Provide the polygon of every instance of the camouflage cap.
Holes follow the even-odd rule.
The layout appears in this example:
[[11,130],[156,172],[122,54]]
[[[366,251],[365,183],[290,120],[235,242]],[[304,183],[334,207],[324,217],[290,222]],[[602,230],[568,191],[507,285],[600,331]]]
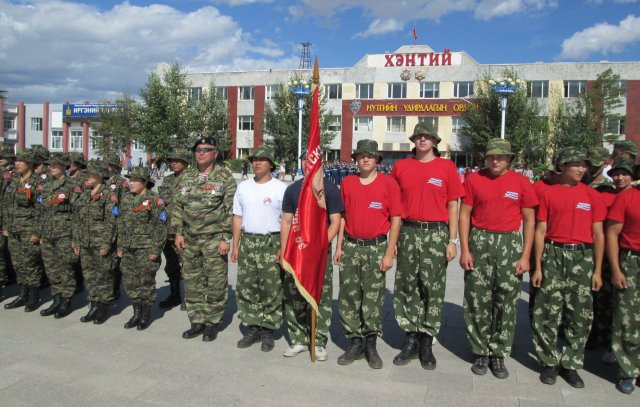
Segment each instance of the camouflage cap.
[[68,157],[71,164],[75,164],[81,167],[86,167],[87,163],[87,162],[84,157],[84,154],[79,152],[70,152],[69,154],[68,152]]
[[61,153],[52,153],[50,159],[50,164],[56,164],[61,165],[65,167],[69,166],[71,162],[67,154]]
[[413,142],[414,137],[418,135],[430,135],[436,140],[436,144],[440,142],[441,140],[440,136],[437,133],[434,127],[429,123],[418,123],[414,128],[413,134],[408,138]]
[[561,149],[558,153],[555,164],[558,166],[562,164],[573,162],[581,162],[587,160],[587,153],[585,149],[581,147],[568,147]]
[[193,153],[188,151],[180,150],[172,154],[169,158],[170,161],[178,160],[182,161],[187,164],[191,163],[193,159]]
[[92,174],[100,176],[104,178],[109,178],[110,174],[108,170],[108,165],[106,161],[96,159],[92,159],[88,162],[86,170],[87,174]]
[[630,140],[624,140],[614,143],[613,153],[621,152],[625,152],[629,154],[634,158],[638,157],[637,156],[637,148],[636,143]]
[[121,159],[119,154],[113,153],[111,154],[110,154],[106,157],[104,157],[104,161],[109,165],[111,165],[115,166],[119,168],[122,168]]
[[33,152],[29,149],[24,149],[20,151],[15,155],[15,160],[17,161],[21,161],[31,163],[31,164],[35,163],[36,158],[35,157]]
[[265,145],[262,145],[256,148],[255,148],[253,154],[249,155],[248,159],[251,163],[256,158],[266,158],[271,162],[272,170],[275,169],[275,158],[273,150],[269,147]]
[[12,146],[10,145],[5,145],[2,145],[2,148],[0,148],[0,158],[8,159],[12,159],[15,158],[15,153]]
[[623,170],[628,172],[634,179],[637,175],[634,171],[635,162],[633,159],[622,157],[616,157],[613,163],[612,168],[608,170],[607,175],[612,178],[614,172],[618,170]]
[[368,139],[358,140],[356,148],[351,157],[355,160],[357,154],[365,154],[374,155],[378,157],[378,162],[382,162],[382,155],[380,155],[378,148],[378,143],[374,140]]
[[587,159],[593,166],[598,167],[604,164],[609,158],[611,154],[607,148],[600,146],[595,146],[597,147],[592,147],[588,149],[587,154]]
[[150,174],[148,169],[144,167],[139,167],[135,166],[137,167],[132,167],[129,173],[130,174],[125,175],[126,178],[133,179],[133,178],[137,179],[141,179],[145,181],[149,181],[150,179]]
[[485,157],[489,156],[493,156],[504,155],[514,156],[511,146],[510,142],[506,140],[498,138],[489,139],[486,150]]
[[49,159],[50,157],[50,153],[48,149],[41,145],[32,145],[30,148],[34,155],[34,163],[37,164],[48,164]]

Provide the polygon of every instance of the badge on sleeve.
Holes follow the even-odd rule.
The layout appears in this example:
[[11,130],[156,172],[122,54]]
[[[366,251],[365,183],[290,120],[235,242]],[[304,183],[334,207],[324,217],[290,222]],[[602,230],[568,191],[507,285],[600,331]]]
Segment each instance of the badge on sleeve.
[[165,210],[162,210],[160,213],[159,217],[160,221],[164,223],[166,222],[168,218],[167,214]]
[[41,195],[37,197],[37,203],[42,204],[42,197]]
[[120,214],[119,209],[117,205],[114,205],[111,212],[114,217],[118,217]]
[[160,206],[165,204],[162,198],[158,198],[156,202],[157,205]]

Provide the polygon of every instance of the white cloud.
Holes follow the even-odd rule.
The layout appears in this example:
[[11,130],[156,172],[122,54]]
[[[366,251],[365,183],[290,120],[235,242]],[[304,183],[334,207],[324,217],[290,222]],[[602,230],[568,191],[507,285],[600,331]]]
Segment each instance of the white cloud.
[[[639,0],[609,0],[616,4],[632,4],[637,2]],[[586,0],[587,2],[588,3],[596,5],[601,5],[606,1],[604,0]]]
[[231,6],[238,6],[249,5],[259,3],[270,3],[274,1],[272,0],[210,0],[211,3],[216,4],[225,4]]
[[539,11],[549,8],[556,8],[559,3],[555,0],[481,0],[478,4],[475,10],[475,17],[482,20],[489,20],[495,17],[505,16],[513,14],[535,10]]
[[159,62],[170,62],[176,60],[187,70],[229,70],[252,66],[287,67],[296,66],[275,43],[265,38],[256,39],[244,31],[233,18],[223,15],[214,7],[206,7],[186,13],[164,5],[135,6],[126,2],[105,11],[83,4],[54,0],[38,1],[30,5],[16,4],[6,0],[0,0],[0,88],[8,89],[11,100],[39,101],[48,100],[53,102],[113,99],[123,91],[136,95],[143,86],[149,71],[154,70]]
[[563,41],[560,57],[568,59],[584,59],[593,54],[599,54],[606,55],[610,53],[618,53],[623,51],[626,46],[635,43],[640,42],[640,18],[633,15],[628,15],[624,20],[620,21],[619,25],[612,25],[606,22],[600,23],[576,33]]
[[366,31],[361,33],[358,33],[353,37],[366,38],[370,36],[380,35],[401,30],[404,28],[404,24],[393,19],[379,20],[381,19],[375,19],[370,25]]

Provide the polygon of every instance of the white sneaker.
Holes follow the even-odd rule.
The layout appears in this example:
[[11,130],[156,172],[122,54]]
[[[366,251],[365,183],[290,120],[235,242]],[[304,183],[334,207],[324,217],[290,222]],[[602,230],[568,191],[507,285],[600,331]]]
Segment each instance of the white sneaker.
[[294,344],[293,343],[283,354],[283,356],[288,357],[293,357],[300,353],[307,351],[308,351],[308,347],[306,345]]
[[325,347],[320,346],[316,346],[315,348],[316,360],[319,361],[326,361],[328,356],[328,353]]
[[616,362],[616,358],[613,352],[609,350],[602,355],[601,360],[603,363],[608,364],[615,364]]

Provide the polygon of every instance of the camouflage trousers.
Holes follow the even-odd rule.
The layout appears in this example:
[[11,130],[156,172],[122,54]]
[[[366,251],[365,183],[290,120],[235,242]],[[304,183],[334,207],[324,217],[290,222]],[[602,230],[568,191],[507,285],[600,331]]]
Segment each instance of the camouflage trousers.
[[640,376],[640,256],[627,250],[620,250],[620,266],[626,277],[628,287],[624,290],[614,289],[614,306],[613,313],[612,346],[618,364],[619,378],[624,379],[630,379]]
[[182,255],[183,267],[182,272],[185,291],[185,301],[190,322],[201,324],[219,324],[223,317],[228,299],[228,256],[220,256],[217,251],[220,240],[217,235],[203,235],[201,236],[185,236],[185,243],[186,247]]
[[368,246],[359,246],[345,239],[343,243],[340,270],[339,313],[342,326],[348,339],[366,337],[371,335],[382,336],[382,325],[381,312],[384,300],[385,280],[385,273],[380,270],[380,262],[386,250],[386,242]]
[[10,274],[13,270],[8,248],[8,240],[5,236],[0,234],[0,288],[1,288],[8,284],[10,279]]
[[156,274],[160,266],[160,257],[154,261],[149,258],[150,249],[141,249],[123,249],[120,265],[123,277],[125,290],[132,303],[141,303],[152,306],[156,298]]
[[114,278],[115,280],[114,270],[116,262],[115,250],[110,250],[106,256],[100,256],[98,248],[88,248],[82,247],[80,253],[81,264],[83,271],[84,279],[88,292],[88,300],[103,303],[110,303],[114,298]]
[[475,355],[486,356],[509,357],[515,332],[517,312],[522,280],[522,276],[515,273],[516,264],[522,253],[522,239],[519,231],[508,233],[492,232],[475,228],[471,230],[469,246],[474,258],[474,269],[465,271],[464,306],[464,317],[468,340],[472,351]]
[[[295,283],[295,279],[288,272],[284,272],[283,287],[284,305],[287,322],[289,338],[292,344],[307,345],[309,342],[311,323],[311,308],[299,291]],[[328,339],[331,320],[333,288],[332,282],[333,274],[333,267],[331,261],[331,249],[329,249],[324,278],[320,303],[316,319],[316,346],[326,346]]]
[[427,230],[402,226],[398,242],[398,252],[394,294],[394,308],[397,322],[402,330],[406,332],[422,332],[434,337],[438,334],[441,324],[441,311],[445,293],[447,264],[446,255],[446,248],[449,238],[449,232],[447,227]]
[[603,284],[601,288],[598,292],[593,292],[594,309],[593,322],[589,341],[593,340],[595,344],[608,348],[611,346],[611,334],[613,307],[613,287],[611,281],[611,270],[605,256],[602,268],[602,278]]
[[[542,259],[543,275],[543,281],[537,294],[533,314],[533,339],[535,351],[542,366],[561,366],[567,369],[580,369],[583,365],[585,344],[590,331],[593,315],[593,305],[591,291],[591,284],[594,262],[592,249],[574,250],[568,250],[546,243]],[[562,350],[558,351],[558,331],[561,321],[564,321],[565,344]]]
[[74,264],[78,261],[78,257],[74,252],[71,246],[71,236],[58,236],[55,237],[43,239],[42,244],[42,256],[46,274],[50,284],[52,294],[59,294],[64,298],[71,298],[74,294],[76,286]]
[[170,281],[180,281],[181,277],[181,273],[180,256],[177,251],[175,247],[175,237],[173,236],[168,238],[164,245],[163,252],[166,261],[164,269],[165,272]]
[[20,284],[32,287],[40,287],[43,272],[41,250],[40,245],[30,242],[31,237],[31,233],[11,233],[10,231],[8,241],[8,248],[11,255],[11,259],[16,272],[17,282]]
[[283,291],[282,270],[276,262],[276,255],[279,248],[279,234],[267,235],[255,235],[243,233],[241,238],[239,248],[237,280],[237,305],[240,320],[247,326],[258,326],[270,329],[276,330],[281,326],[283,317]]

